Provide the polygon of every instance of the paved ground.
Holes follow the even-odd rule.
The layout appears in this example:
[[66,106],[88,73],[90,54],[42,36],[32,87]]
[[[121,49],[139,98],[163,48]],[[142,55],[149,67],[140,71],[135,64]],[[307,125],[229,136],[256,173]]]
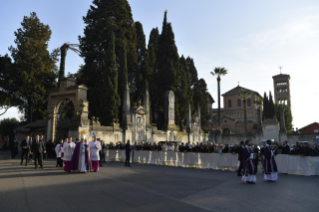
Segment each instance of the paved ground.
[[14,160],[0,160],[0,212],[30,211],[35,212],[41,211],[52,212],[61,211],[76,212],[87,211],[130,212],[157,211],[161,212],[178,211],[192,212],[197,211],[286,211],[318,211],[319,199],[319,178],[288,175],[279,175],[279,181],[274,183],[262,181],[262,175],[258,173],[256,185],[251,185],[241,182],[234,172],[229,172],[168,167],[162,166],[139,165],[135,164],[130,169],[119,163],[107,163],[101,168],[100,172],[83,174],[69,174],[64,172],[59,168],[55,168],[55,160],[45,160],[43,169],[35,170],[31,163],[28,167],[20,166],[19,159]]

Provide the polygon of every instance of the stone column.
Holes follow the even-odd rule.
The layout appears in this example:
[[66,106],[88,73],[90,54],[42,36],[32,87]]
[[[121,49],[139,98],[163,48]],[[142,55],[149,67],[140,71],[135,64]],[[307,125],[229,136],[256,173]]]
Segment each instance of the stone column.
[[122,121],[123,129],[127,129],[128,127],[128,125],[132,125],[131,118],[131,113],[130,96],[130,92],[128,84],[126,84],[124,91],[123,108],[123,114]]
[[167,91],[165,95],[165,118],[164,129],[167,130],[177,130],[177,126],[175,124],[175,97],[173,91]]
[[146,125],[149,126],[150,124],[150,107],[149,94],[148,90],[145,90],[144,97],[144,106],[146,113]]

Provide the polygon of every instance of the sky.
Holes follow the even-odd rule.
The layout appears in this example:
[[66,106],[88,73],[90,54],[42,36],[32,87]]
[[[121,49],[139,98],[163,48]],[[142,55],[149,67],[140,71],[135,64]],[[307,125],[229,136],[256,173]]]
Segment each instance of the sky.
[[[193,58],[200,78],[205,79],[208,86],[208,90],[216,101],[212,108],[217,108],[217,80],[210,73],[216,67],[225,67],[229,73],[221,78],[221,94],[225,93],[238,85],[257,91],[262,95],[266,92],[274,92],[272,76],[280,73],[279,66],[283,66],[282,73],[290,75],[292,113],[293,117],[293,126],[299,128],[319,120],[318,108],[319,102],[319,91],[316,86],[319,75],[319,0],[269,0],[265,1],[245,0],[145,0],[128,0],[132,10],[134,21],[142,22],[147,41],[151,30],[157,26],[161,32],[164,13],[167,9],[167,20],[172,24],[179,55],[189,56]],[[36,12],[41,22],[50,26],[52,34],[49,44],[49,50],[59,47],[65,42],[78,43],[78,36],[83,35],[84,23],[83,18],[92,4],[92,0],[57,0],[53,1],[33,0],[0,0],[0,55],[9,54],[8,47],[14,45],[14,33],[20,26],[24,16],[29,16],[31,12]],[[83,59],[69,50],[66,60],[66,72],[75,73],[81,64],[84,64]],[[0,119],[11,117],[20,118],[16,108],[12,108],[4,115]]]

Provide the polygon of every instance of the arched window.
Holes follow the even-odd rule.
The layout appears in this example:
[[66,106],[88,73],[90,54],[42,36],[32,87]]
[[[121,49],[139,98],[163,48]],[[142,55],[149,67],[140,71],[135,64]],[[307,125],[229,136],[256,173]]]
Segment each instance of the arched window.
[[251,107],[251,99],[249,97],[247,100],[247,106],[250,107]]
[[232,107],[232,103],[231,100],[228,100],[228,107],[231,108]]
[[238,99],[237,102],[237,106],[240,107],[241,107],[241,99]]

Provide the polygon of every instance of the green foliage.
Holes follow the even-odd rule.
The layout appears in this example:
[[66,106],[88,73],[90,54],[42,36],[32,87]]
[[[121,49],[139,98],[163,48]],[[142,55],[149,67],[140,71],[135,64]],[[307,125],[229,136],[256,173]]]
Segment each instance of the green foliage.
[[6,118],[0,121],[0,134],[3,139],[5,136],[13,134],[14,129],[18,127],[20,123],[17,119],[13,118]]
[[[134,21],[132,17],[131,8],[126,0],[94,0],[92,5],[83,19],[85,24],[84,37],[79,36],[80,47],[81,55],[84,59],[85,63],[80,81],[86,85],[89,89],[88,94],[88,100],[90,103],[90,115],[99,116],[102,124],[109,123],[111,118],[117,118],[119,109],[114,107],[119,107],[118,88],[118,81],[115,84],[114,79],[118,80],[118,75],[114,75],[120,70],[116,70],[125,64],[123,60],[123,40],[126,43],[127,75],[130,90],[134,93],[136,89],[136,76],[138,68],[136,47],[137,41]],[[109,43],[114,41],[111,40],[114,39],[115,59],[115,66],[113,66],[113,56],[109,59],[110,51]],[[99,107],[93,105],[103,105],[104,108],[109,108],[111,113],[102,112]],[[112,92],[116,92],[110,98],[105,100],[100,97],[97,93],[108,97]],[[102,89],[99,89],[101,84],[106,86]],[[110,36],[113,32],[115,36]],[[110,87],[110,91],[105,89]]]
[[31,12],[30,17],[25,16],[21,24],[23,28],[20,28],[14,33],[16,38],[15,40],[16,48],[11,46],[9,49],[14,60],[14,65],[13,69],[14,77],[12,79],[16,86],[14,92],[24,103],[19,106],[19,110],[24,114],[24,118],[29,122],[32,120],[44,119],[46,115],[48,92],[50,89],[56,86],[57,70],[55,64],[58,60],[59,51],[57,48],[50,54],[48,50],[48,42],[51,36],[51,31],[49,25],[44,25],[38,18],[35,12]]
[[71,100],[67,99],[65,100],[63,100],[60,105],[59,108],[58,112],[60,120],[61,119],[71,119],[73,117],[74,113],[75,110],[74,105]]
[[263,109],[262,120],[264,120],[268,118],[269,116],[269,110],[268,97],[266,93],[267,92],[264,92],[263,105]]
[[247,115],[246,106],[246,102],[249,97],[251,97],[251,91],[243,88],[240,90],[239,97],[243,102],[244,108],[244,121],[245,129],[245,133],[247,133]]
[[[286,126],[287,133],[291,133],[292,131],[292,126],[293,128],[292,124],[293,118],[288,106],[284,105],[283,106],[284,115],[285,121],[285,128]],[[280,122],[280,105],[278,104],[274,104],[275,111],[275,115],[278,121]]]
[[142,24],[139,22],[135,22],[135,26],[137,39],[137,47],[136,49],[138,57],[138,63],[139,69],[141,66],[143,61],[144,61],[146,53],[146,45],[145,36]]
[[189,57],[188,56],[186,60],[188,65],[189,70],[189,74],[190,82],[191,87],[192,87],[197,83],[198,79],[197,69],[196,69],[193,59]]

